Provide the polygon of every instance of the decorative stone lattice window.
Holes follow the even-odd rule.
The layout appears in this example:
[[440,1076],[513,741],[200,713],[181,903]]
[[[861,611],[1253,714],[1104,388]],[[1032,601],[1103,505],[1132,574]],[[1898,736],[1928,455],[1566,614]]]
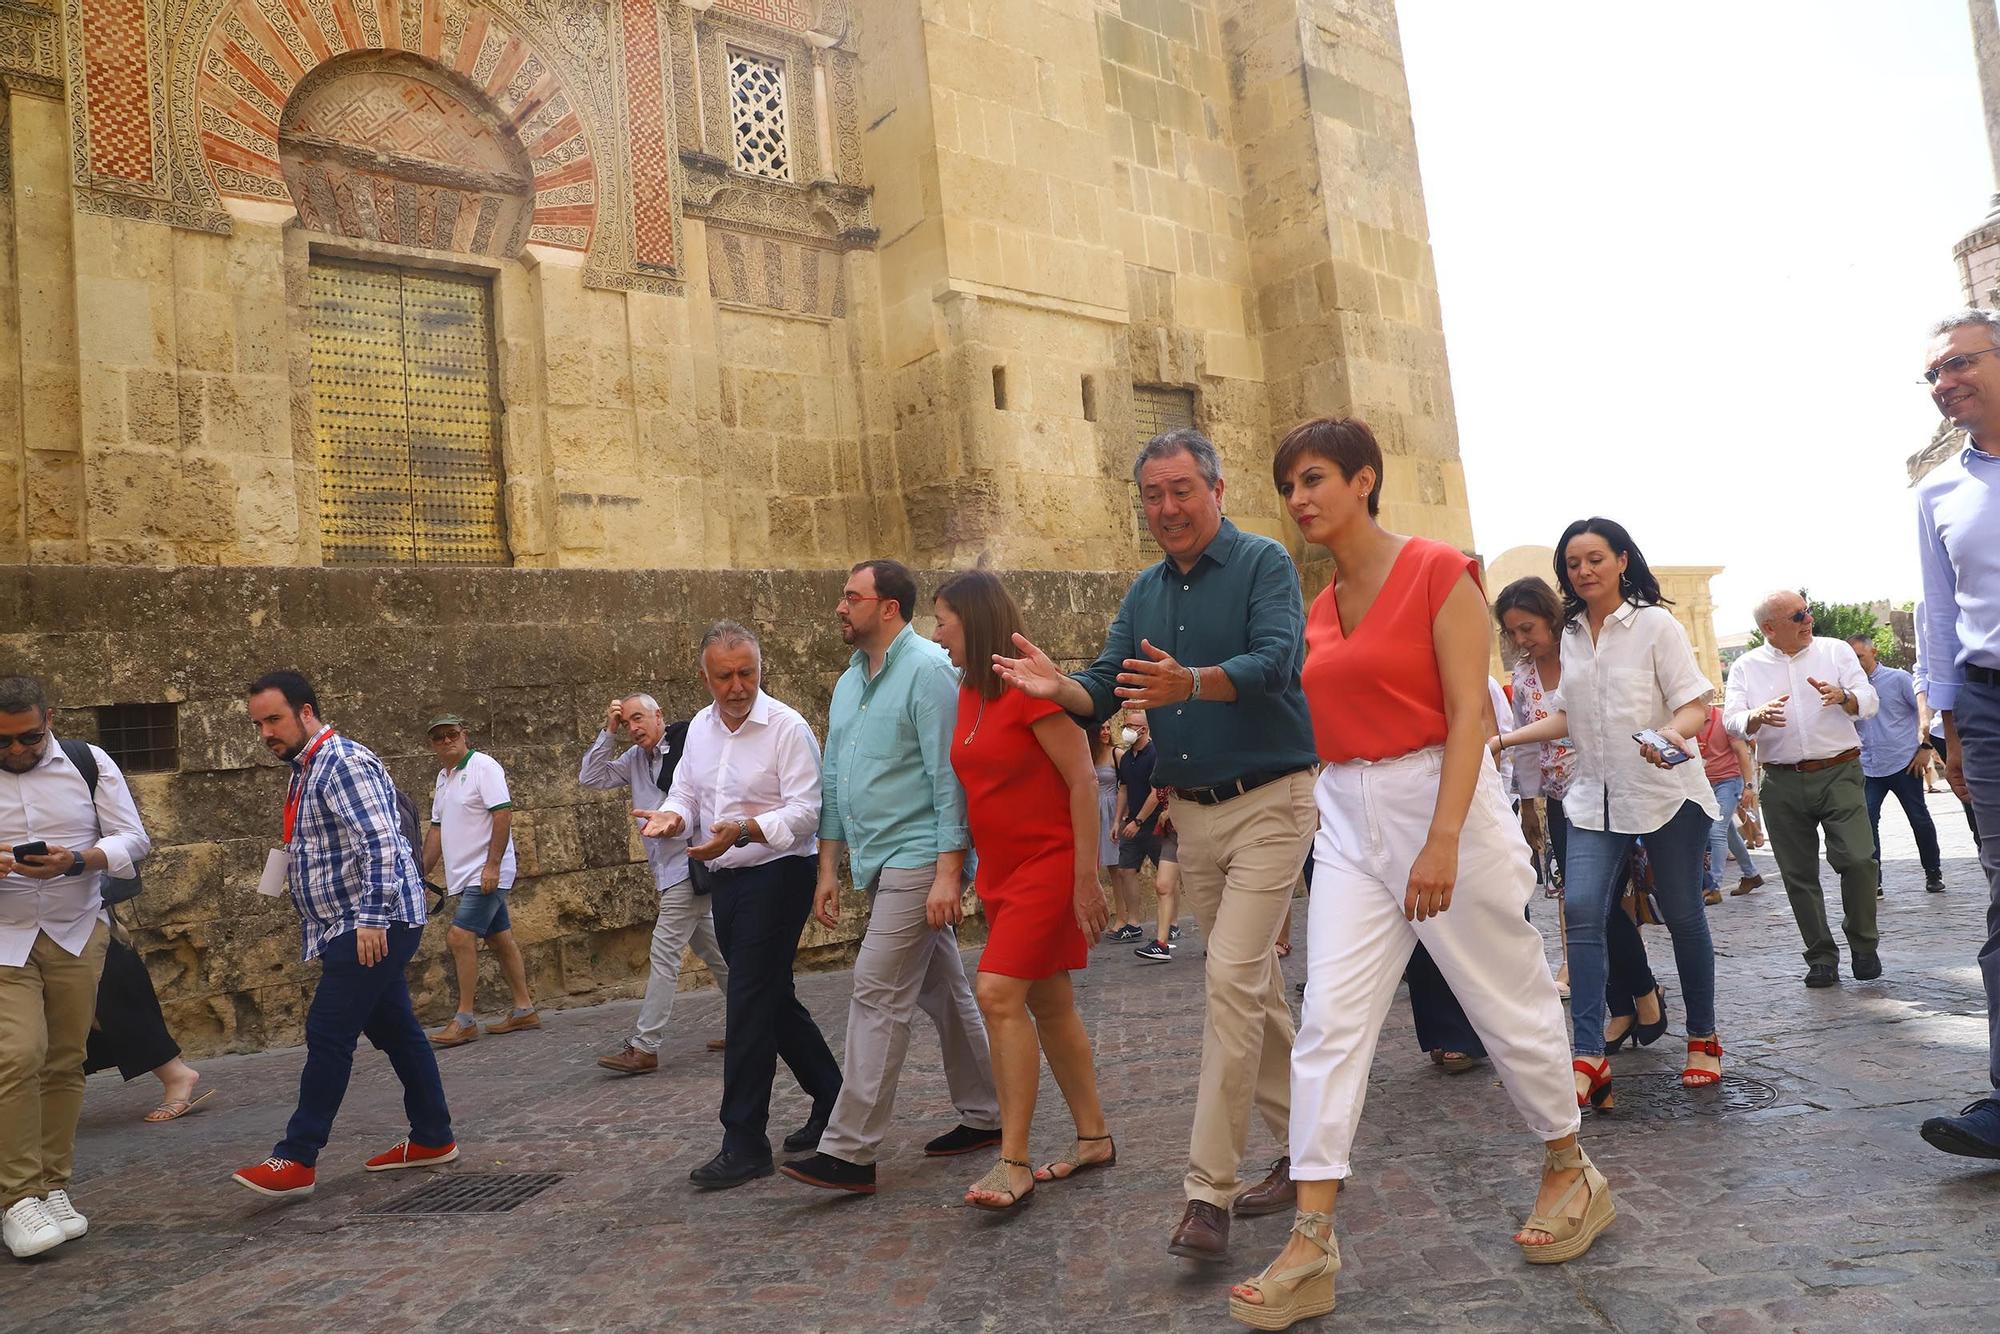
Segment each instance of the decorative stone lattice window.
[[733,165],[738,171],[777,180],[793,180],[788,145],[785,68],[781,61],[732,50],[729,54],[729,81],[734,150]]

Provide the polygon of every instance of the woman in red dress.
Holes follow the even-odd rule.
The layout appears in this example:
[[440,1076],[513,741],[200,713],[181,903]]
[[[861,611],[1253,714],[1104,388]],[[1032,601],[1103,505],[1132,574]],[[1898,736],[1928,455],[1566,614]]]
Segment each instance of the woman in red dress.
[[[975,569],[947,580],[936,597],[937,640],[964,674],[952,747],[953,767],[966,792],[968,822],[977,863],[976,886],[988,923],[988,940],[979,962],[975,993],[987,1027],[1001,1112],[1002,1152],[996,1167],[965,1193],[968,1206],[1005,1211],[1030,1200],[1036,1182],[1057,1181],[1116,1160],[1100,1103],[1088,1036],[1076,1008],[1068,971],[1082,967],[1110,912],[1097,877],[1098,789],[1085,732],[1058,706],[1005,688],[991,663],[1024,627],[1018,608],[995,575]],[[1032,1171],[1026,1158],[1039,1078],[1038,1049],[1044,1054],[1076,1124],[1076,1143],[1069,1156]]]

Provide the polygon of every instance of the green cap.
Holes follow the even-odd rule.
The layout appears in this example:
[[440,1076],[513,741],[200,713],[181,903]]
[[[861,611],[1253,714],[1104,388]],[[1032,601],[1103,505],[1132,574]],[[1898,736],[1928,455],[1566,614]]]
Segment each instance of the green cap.
[[466,725],[465,721],[461,716],[447,712],[434,718],[425,726],[427,734],[443,726],[455,726],[463,729]]

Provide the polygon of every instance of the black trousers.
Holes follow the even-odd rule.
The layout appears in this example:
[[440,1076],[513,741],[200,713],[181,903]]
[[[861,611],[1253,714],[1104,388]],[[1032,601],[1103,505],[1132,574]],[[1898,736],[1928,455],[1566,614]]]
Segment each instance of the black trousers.
[[795,995],[793,968],[798,944],[810,912],[817,879],[817,861],[808,857],[786,857],[756,867],[713,872],[712,909],[717,938],[729,967],[726,1007],[723,1091],[720,1116],[724,1131],[723,1150],[768,1160],[772,1153],[766,1127],[777,1059],[782,1058],[818,1112],[830,1113],[842,1085],[840,1068],[810,1013]]
[[1906,769],[1884,777],[1864,776],[1865,795],[1874,843],[1874,859],[1879,866],[1881,855],[1879,828],[1881,810],[1887,798],[1895,796],[1912,830],[1919,851],[1920,863],[1928,876],[1941,874],[1941,857],[1935,824],[1928,811],[1921,776]]
[[1419,943],[1412,952],[1405,975],[1419,1048],[1426,1052],[1441,1050],[1479,1057],[1486,1056],[1486,1050],[1448,984],[1423,945]]
[[139,954],[113,937],[108,943],[97,999],[95,1023],[88,1037],[85,1073],[116,1067],[127,1082],[150,1072],[179,1056],[181,1050],[168,1030],[148,972]]

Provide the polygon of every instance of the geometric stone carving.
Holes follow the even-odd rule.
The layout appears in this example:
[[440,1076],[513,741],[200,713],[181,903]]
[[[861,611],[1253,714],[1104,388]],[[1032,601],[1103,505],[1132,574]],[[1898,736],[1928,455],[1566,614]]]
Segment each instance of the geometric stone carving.
[[57,98],[62,97],[62,58],[52,4],[36,0],[0,0],[0,86]]
[[588,251],[597,217],[596,162],[589,137],[567,89],[534,47],[504,24],[493,10],[434,0],[407,0],[400,9],[385,0],[230,0],[208,31],[196,92],[200,147],[217,190],[224,195],[282,200],[294,197],[277,153],[277,117],[310,71],[349,52],[402,49],[460,77],[486,103],[485,112],[525,149],[533,183],[533,210],[526,240],[561,248]]
[[640,266],[672,271],[677,251],[672,203],[673,155],[666,118],[666,100],[661,36],[655,0],[622,0],[625,47],[625,91],[629,122],[629,141],[634,218],[633,237],[634,262]]
[[730,117],[733,135],[733,166],[739,171],[784,182],[792,179],[787,143],[785,69],[781,62],[738,51],[730,51],[729,72]]
[[319,232],[437,250],[505,257],[516,255],[525,241],[532,204],[530,163],[520,143],[469,83],[414,56],[402,55],[345,55],[319,65],[299,83],[283,108],[278,139],[284,181],[304,226]]

